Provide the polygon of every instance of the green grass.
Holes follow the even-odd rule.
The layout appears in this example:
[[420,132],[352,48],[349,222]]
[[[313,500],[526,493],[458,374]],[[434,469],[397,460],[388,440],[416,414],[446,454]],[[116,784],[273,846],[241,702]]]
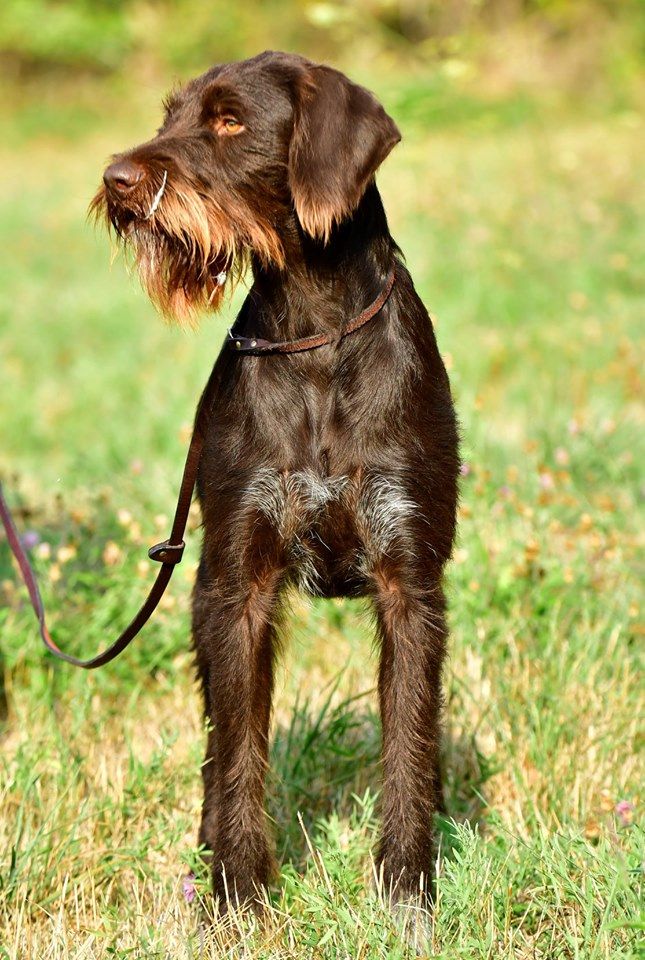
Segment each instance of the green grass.
[[[634,111],[545,110],[539,101],[464,108],[423,120],[425,100],[403,89],[390,95],[405,137],[379,178],[393,229],[436,324],[460,411],[465,462],[459,539],[449,577],[452,642],[446,675],[445,764],[449,818],[441,821],[436,904],[426,954],[438,959],[615,960],[638,956],[642,842],[637,732],[640,708],[637,550],[642,418],[638,352],[644,300],[639,281],[643,241],[642,125]],[[5,118],[0,189],[0,414],[3,434],[0,467],[23,525],[43,539],[36,559],[56,637],[68,649],[89,655],[115,635],[138,605],[152,576],[144,549],[167,531],[193,408],[232,315],[205,320],[196,334],[163,326],[119,261],[109,270],[107,240],[85,225],[84,212],[106,155],[150,132],[157,117],[125,100],[82,128],[58,130],[51,97],[41,127],[34,124],[34,108]],[[5,544],[0,542],[0,629],[6,716],[0,723],[0,958],[55,960],[199,957],[198,905],[184,903],[180,879],[195,864],[203,727],[189,653],[188,608],[198,537],[194,532],[187,557],[157,618],[119,662],[89,675],[52,662],[43,652]],[[273,890],[267,928],[236,917],[244,950],[221,925],[213,929],[206,955],[258,958],[401,958],[410,955],[371,883],[379,785],[379,735],[370,622],[361,604],[294,599],[276,701],[269,807],[283,873]],[[631,824],[614,809],[621,800],[635,805]]]

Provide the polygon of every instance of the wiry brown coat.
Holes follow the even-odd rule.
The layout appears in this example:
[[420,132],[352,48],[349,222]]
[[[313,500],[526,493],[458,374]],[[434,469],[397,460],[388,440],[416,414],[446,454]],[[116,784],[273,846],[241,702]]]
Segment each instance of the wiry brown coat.
[[373,96],[338,72],[291,55],[267,53],[245,62],[215,67],[169,99],[162,128],[153,140],[116,158],[94,203],[132,247],[150,295],[166,313],[183,316],[208,303],[217,306],[229,277],[249,260],[255,279],[235,325],[238,333],[278,341],[325,331],[336,333],[378,295],[394,262],[397,280],[385,307],[366,327],[321,349],[292,355],[240,356],[225,347],[216,363],[217,398],[197,484],[204,525],[203,551],[194,594],[193,634],[210,731],[203,774],[205,792],[200,840],[211,850],[215,893],[247,901],[269,880],[273,864],[263,805],[280,597],[289,580],[317,596],[371,596],[375,607],[381,650],[379,689],[383,727],[382,833],[377,855],[386,883],[401,900],[427,891],[432,870],[432,816],[442,802],[439,760],[442,664],[446,640],[442,572],[453,546],[458,472],[457,431],[448,382],[430,322],[392,238],[374,178],[375,170],[399,139],[397,127]]

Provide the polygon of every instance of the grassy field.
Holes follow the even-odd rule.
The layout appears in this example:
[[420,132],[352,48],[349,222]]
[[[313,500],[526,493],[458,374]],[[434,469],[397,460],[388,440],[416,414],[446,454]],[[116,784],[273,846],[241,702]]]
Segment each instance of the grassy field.
[[[449,576],[451,655],[446,672],[445,764],[449,817],[438,824],[437,899],[425,956],[474,960],[618,960],[639,956],[639,895],[643,860],[637,736],[640,710],[637,551],[639,482],[639,332],[645,301],[638,283],[644,239],[643,121],[629,104],[604,112],[532,101],[450,104],[372,77],[405,134],[379,178],[394,232],[435,321],[461,415],[464,461],[460,534]],[[43,652],[4,542],[0,542],[0,652],[4,682],[0,767],[0,959],[5,960],[125,960],[129,958],[404,958],[410,954],[370,883],[379,789],[375,665],[369,617],[360,605],[295,598],[276,702],[269,806],[282,870],[264,930],[240,919],[237,945],[220,926],[200,945],[198,923],[204,880],[189,904],[181,879],[195,867],[204,732],[189,650],[189,599],[199,536],[193,532],[189,553],[157,618],[119,662],[89,675],[52,662]],[[138,104],[126,96],[89,109],[82,100],[59,104],[51,94],[5,116],[0,151],[0,421],[0,470],[32,544],[55,634],[66,649],[90,655],[124,626],[152,578],[145,547],[166,535],[194,406],[233,312],[188,333],[163,326],[119,261],[110,270],[108,242],[84,223],[85,209],[108,153],[148,136],[157,120],[153,84]]]

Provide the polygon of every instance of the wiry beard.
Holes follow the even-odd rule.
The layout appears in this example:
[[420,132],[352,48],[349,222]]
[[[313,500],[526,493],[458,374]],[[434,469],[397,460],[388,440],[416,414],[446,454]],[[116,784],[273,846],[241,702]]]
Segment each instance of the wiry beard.
[[275,230],[269,223],[260,223],[243,203],[233,200],[226,211],[211,197],[183,178],[176,183],[165,171],[151,172],[144,187],[134,199],[115,200],[102,185],[91,202],[88,213],[98,221],[105,221],[125,248],[131,252],[143,286],[151,300],[165,318],[193,325],[202,311],[218,309],[225,295],[244,273],[252,250],[264,264],[284,265],[284,257],[281,243]]

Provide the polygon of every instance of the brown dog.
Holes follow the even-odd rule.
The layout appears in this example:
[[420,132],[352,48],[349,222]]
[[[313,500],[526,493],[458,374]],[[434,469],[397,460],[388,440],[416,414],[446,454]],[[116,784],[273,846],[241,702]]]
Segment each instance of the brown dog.
[[[252,901],[271,875],[272,858],[263,809],[277,619],[281,591],[289,580],[317,596],[369,596],[374,601],[381,646],[379,689],[383,731],[382,834],[376,860],[398,901],[427,895],[432,867],[432,818],[441,803],[439,756],[442,664],[446,640],[442,575],[454,538],[458,471],[457,430],[449,386],[430,322],[390,233],[373,174],[400,138],[397,127],[373,96],[338,72],[291,54],[265,53],[250,60],[215,67],[166,100],[164,123],[155,138],[115,158],[93,203],[133,250],[145,287],[164,313],[183,318],[206,306],[217,307],[230,278],[250,264],[255,279],[235,325],[238,337],[282,341],[324,333],[325,345],[295,353],[223,350],[216,363],[217,396],[197,484],[204,522],[203,551],[194,594],[193,640],[211,729],[203,772],[205,792],[200,839],[212,853],[214,890],[224,905],[226,891],[240,902]],[[369,322],[345,337],[346,324],[377,298],[393,269],[395,282],[387,301]]]

